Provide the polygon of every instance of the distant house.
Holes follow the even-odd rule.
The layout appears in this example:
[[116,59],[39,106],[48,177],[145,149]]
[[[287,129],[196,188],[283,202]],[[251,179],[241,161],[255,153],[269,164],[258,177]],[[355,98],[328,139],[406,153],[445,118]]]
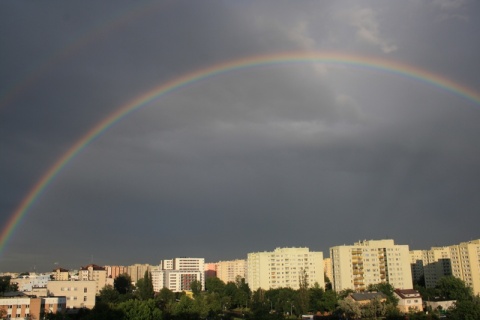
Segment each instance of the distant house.
[[400,312],[407,313],[411,311],[422,311],[423,309],[422,298],[420,294],[417,290],[411,289],[395,289],[394,292],[395,297],[399,299],[398,306],[397,306]]
[[349,299],[354,301],[360,304],[360,305],[364,305],[370,303],[372,300],[377,299],[381,302],[385,302],[387,300],[387,296],[381,292],[359,292],[355,293],[351,293],[344,299]]

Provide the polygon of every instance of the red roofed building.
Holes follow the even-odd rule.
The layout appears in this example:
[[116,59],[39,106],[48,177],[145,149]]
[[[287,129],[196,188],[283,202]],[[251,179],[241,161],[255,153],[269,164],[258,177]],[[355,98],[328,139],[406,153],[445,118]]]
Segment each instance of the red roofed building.
[[417,290],[411,289],[395,289],[394,292],[395,296],[399,299],[398,305],[398,309],[402,312],[407,313],[411,311],[422,311],[423,309],[422,298],[420,294]]

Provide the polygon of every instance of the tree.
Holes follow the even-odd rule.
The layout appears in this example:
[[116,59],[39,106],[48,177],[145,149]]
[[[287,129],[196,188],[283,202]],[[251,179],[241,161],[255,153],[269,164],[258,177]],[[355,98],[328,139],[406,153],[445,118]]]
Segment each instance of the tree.
[[310,292],[308,289],[309,284],[308,283],[308,275],[305,269],[301,268],[303,269],[300,272],[299,278],[298,301],[299,312],[300,314],[307,313],[309,310],[309,306],[310,298],[309,296]]
[[386,311],[386,307],[379,297],[376,297],[370,301],[371,302],[361,308],[362,316],[366,318],[372,318],[377,319],[377,317],[382,317],[385,315]]
[[111,285],[107,285],[102,289],[100,291],[99,296],[99,300],[102,302],[109,304],[114,304],[119,302],[120,298],[119,299],[120,293],[116,290]]
[[225,289],[225,284],[222,280],[217,277],[210,277],[205,280],[205,290],[209,292],[213,292],[223,294]]
[[339,312],[349,318],[360,318],[362,315],[361,309],[359,303],[350,299],[344,299],[339,301],[338,310]]
[[309,310],[314,312],[314,313],[318,311],[323,311],[322,308],[321,302],[324,294],[324,290],[320,287],[318,283],[316,282],[313,287],[312,286],[309,290],[309,295],[310,301],[309,306]]
[[148,300],[153,298],[154,297],[154,293],[152,280],[151,273],[147,271],[146,271],[144,275],[144,278],[140,279],[137,283],[137,289],[136,293],[140,300]]
[[198,297],[200,294],[202,290],[202,283],[200,281],[196,280],[195,280],[190,283],[190,287],[194,297]]
[[472,288],[466,286],[464,281],[460,279],[453,276],[445,276],[440,278],[435,288],[436,288],[440,297],[450,300],[464,301],[465,300],[472,300],[473,296]]
[[162,318],[162,314],[159,308],[155,305],[155,301],[152,299],[142,301],[138,300],[130,300],[123,302],[118,305],[118,310],[122,311],[124,315],[123,320],[156,320]]
[[172,309],[175,302],[176,297],[174,292],[173,291],[165,287],[160,290],[160,292],[156,295],[155,300],[162,311],[170,313],[172,312]]
[[394,293],[394,287],[390,284],[385,282],[381,282],[383,283],[371,284],[368,286],[367,291],[372,291],[381,292],[387,296],[387,303],[394,304],[392,305],[397,306],[399,301],[396,297]]
[[128,274],[120,274],[114,281],[114,289],[118,291],[120,294],[124,294],[131,293],[133,288],[131,278]]
[[480,297],[476,296],[469,300],[463,300],[457,301],[454,308],[448,313],[448,318],[454,320],[476,320],[480,319]]
[[10,292],[14,292],[18,291],[18,286],[16,283],[12,284],[11,281],[11,277],[9,276],[1,276],[0,279],[0,293]]

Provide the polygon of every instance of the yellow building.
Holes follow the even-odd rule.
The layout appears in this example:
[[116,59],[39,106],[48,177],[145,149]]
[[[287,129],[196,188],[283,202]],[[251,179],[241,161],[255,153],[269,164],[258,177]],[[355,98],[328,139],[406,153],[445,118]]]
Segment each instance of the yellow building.
[[47,288],[49,295],[60,296],[64,296],[66,299],[66,308],[85,308],[92,309],[95,305],[96,287],[96,283],[93,281],[86,280],[84,281],[49,281],[47,284]]
[[64,281],[69,280],[69,270],[61,268],[57,268],[53,270],[52,275],[53,279],[59,281]]
[[332,261],[331,258],[324,258],[324,272],[326,276],[327,276],[330,281],[333,281]]
[[95,281],[96,287],[96,294],[98,295],[101,289],[103,289],[107,283],[107,272],[104,267],[100,267],[100,266],[93,264],[91,264],[84,267],[82,267],[79,271],[79,280],[84,281]]
[[300,282],[305,274],[307,277],[308,286],[311,287],[317,282],[320,287],[324,288],[323,252],[312,252],[307,248],[278,248],[271,252],[263,252],[249,253],[247,260],[247,276],[246,280],[252,290],[256,290],[261,288],[266,290],[285,287],[289,287],[296,290],[300,288]]
[[246,277],[247,264],[245,259],[236,259],[238,260],[226,261],[221,261],[216,263],[216,276],[224,282],[226,283],[231,282],[236,282],[237,277],[244,278]]
[[480,239],[478,239],[454,245],[439,247],[433,247],[428,250],[416,250],[410,251],[410,255],[412,268],[412,272],[416,276],[423,275],[425,279],[425,287],[430,288],[435,287],[439,279],[444,276],[452,275],[464,281],[466,285],[471,287],[475,295],[480,294]]
[[394,241],[390,239],[382,240],[368,240],[356,242],[352,245],[347,245],[337,246],[330,248],[330,257],[332,260],[332,271],[333,279],[331,279],[334,291],[339,291],[350,289],[357,291],[365,291],[369,285],[380,283],[390,283],[394,288],[405,289],[411,289],[413,288],[408,245],[395,245]]

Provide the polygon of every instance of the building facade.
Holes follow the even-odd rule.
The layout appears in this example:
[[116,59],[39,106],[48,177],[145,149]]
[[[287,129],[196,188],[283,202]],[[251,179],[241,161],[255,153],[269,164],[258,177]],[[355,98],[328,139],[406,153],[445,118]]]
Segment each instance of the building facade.
[[134,282],[135,283],[140,279],[144,278],[145,274],[145,272],[150,272],[151,266],[148,264],[135,264],[127,267],[127,273],[130,277],[133,283]]
[[91,264],[81,268],[79,271],[79,280],[82,281],[94,281],[96,285],[96,293],[97,295],[101,292],[99,291],[104,288],[107,283],[107,273],[104,267],[99,266],[94,264]]
[[417,290],[409,289],[404,290],[400,289],[395,289],[394,292],[395,297],[398,299],[398,303],[397,307],[399,311],[403,313],[416,312],[423,311],[423,305],[422,298],[420,294]]
[[151,269],[153,287],[155,292],[159,292],[163,288],[167,288],[175,292],[187,291],[191,290],[191,283],[194,281],[200,281],[203,290],[205,287],[205,263],[204,258],[176,258],[172,259],[162,260],[158,266]]
[[13,297],[9,298],[5,297],[0,297],[0,313],[2,318],[15,320],[36,319],[40,319],[41,313],[51,313],[64,312],[66,309],[66,301],[65,297],[41,297],[37,298],[27,297]]
[[237,278],[246,278],[247,267],[247,263],[245,259],[236,259],[238,260],[226,261],[221,261],[216,263],[216,276],[221,280],[226,283],[231,282],[236,282]]
[[92,309],[95,305],[96,289],[96,285],[95,281],[83,280],[85,281],[51,281],[47,283],[47,288],[49,295],[57,296],[61,296],[65,297],[66,303],[66,307],[71,309],[74,308],[85,308]]
[[257,252],[248,254],[246,281],[252,290],[256,290],[259,288],[267,290],[272,289],[286,287],[294,289],[299,289],[302,281],[306,280],[308,286],[311,287],[317,282],[320,287],[324,288],[323,252],[312,252],[307,248],[303,248],[278,248],[271,252]]
[[350,289],[357,291],[365,291],[369,285],[385,282],[391,284],[394,288],[405,289],[412,289],[413,287],[411,271],[409,249],[408,245],[396,245],[393,240],[389,239],[383,240],[368,240],[356,242],[352,245],[343,245],[330,248],[330,257],[332,260],[332,280],[333,289],[338,292],[343,290]]
[[105,266],[104,268],[106,269],[107,273],[107,278],[110,278],[115,279],[119,276],[123,274],[128,274],[128,267],[124,266]]
[[479,239],[458,244],[441,247],[433,247],[428,250],[416,250],[410,251],[412,273],[417,281],[423,276],[425,280],[425,286],[428,288],[434,288],[441,277],[446,276],[453,276],[462,280],[467,286],[471,287],[475,295],[480,294],[480,239]]

